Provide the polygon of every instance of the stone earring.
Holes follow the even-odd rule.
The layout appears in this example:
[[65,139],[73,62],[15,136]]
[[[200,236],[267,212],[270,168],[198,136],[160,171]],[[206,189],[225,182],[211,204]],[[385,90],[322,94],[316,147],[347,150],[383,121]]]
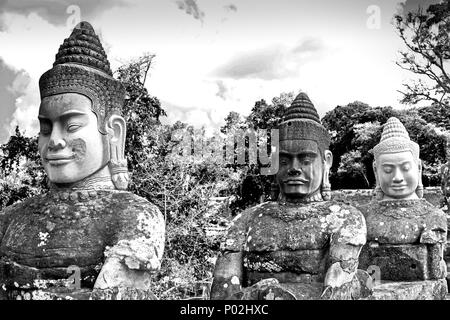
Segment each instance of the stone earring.
[[127,190],[129,181],[129,175],[127,165],[127,160],[125,159],[113,159],[113,157],[112,156],[109,165],[109,169],[110,167],[112,181],[117,190]]

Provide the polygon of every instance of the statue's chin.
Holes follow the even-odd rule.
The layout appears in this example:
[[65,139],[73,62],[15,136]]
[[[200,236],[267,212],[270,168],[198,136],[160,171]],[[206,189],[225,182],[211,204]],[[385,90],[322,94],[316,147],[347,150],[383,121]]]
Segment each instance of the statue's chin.
[[68,168],[52,168],[48,170],[47,169],[47,174],[51,183],[56,184],[66,184],[64,185],[74,184],[83,180],[87,177],[89,176],[89,174],[83,173],[81,173],[76,170],[75,170]]
[[385,193],[383,197],[383,200],[410,200],[419,199],[419,198],[415,192],[414,192],[410,194],[387,194]]

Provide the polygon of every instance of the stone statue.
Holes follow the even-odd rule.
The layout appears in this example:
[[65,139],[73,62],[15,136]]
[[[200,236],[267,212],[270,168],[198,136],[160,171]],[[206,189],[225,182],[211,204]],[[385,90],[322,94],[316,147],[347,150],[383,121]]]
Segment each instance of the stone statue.
[[376,199],[360,208],[365,216],[367,225],[367,243],[360,254],[360,267],[376,269],[379,277],[378,283],[373,289],[372,299],[436,299],[443,298],[447,291],[445,280],[446,272],[446,266],[442,256],[447,236],[446,215],[422,198],[423,194],[423,187],[421,181],[421,161],[419,157],[419,145],[411,140],[403,124],[396,118],[390,118],[384,126],[380,143],[373,148],[374,160],[373,168],[376,176]]
[[363,215],[354,207],[330,200],[330,186],[328,176],[333,158],[329,150],[330,136],[321,123],[316,110],[306,94],[300,93],[286,112],[279,128],[280,149],[279,154],[279,170],[275,177],[280,190],[278,200],[261,204],[244,211],[233,220],[216,263],[211,294],[211,299],[347,299],[358,298],[365,282],[356,277],[359,253],[366,240],[366,227]]
[[155,297],[151,292],[150,275],[159,269],[164,247],[165,227],[164,219],[157,207],[146,200],[126,191],[128,180],[127,164],[124,155],[126,124],[121,114],[125,96],[125,88],[120,82],[114,79],[104,50],[91,25],[81,21],[61,46],[52,69],[43,74],[39,82],[41,97],[39,113],[40,130],[39,141],[39,152],[50,183],[50,193],[31,198],[10,207],[0,213],[0,299],[150,299]]

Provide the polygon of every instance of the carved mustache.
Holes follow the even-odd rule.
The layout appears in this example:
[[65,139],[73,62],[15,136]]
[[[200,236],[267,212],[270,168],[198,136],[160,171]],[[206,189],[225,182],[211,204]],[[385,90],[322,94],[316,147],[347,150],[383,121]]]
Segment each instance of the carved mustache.
[[47,144],[44,150],[45,150],[43,157],[44,161],[68,160],[72,159],[79,160],[84,158],[86,154],[86,142],[82,139],[74,139],[67,141],[66,147],[59,151],[53,152],[50,149]]

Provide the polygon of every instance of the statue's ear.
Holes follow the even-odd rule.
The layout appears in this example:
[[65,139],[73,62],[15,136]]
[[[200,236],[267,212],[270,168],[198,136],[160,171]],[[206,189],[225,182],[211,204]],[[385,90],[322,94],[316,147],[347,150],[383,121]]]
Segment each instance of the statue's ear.
[[418,166],[418,185],[416,191],[416,193],[420,200],[421,198],[422,200],[424,191],[422,180],[422,172],[423,168],[422,164],[422,160],[419,159]]
[[373,172],[377,182],[378,182],[377,172],[376,165],[376,161],[373,161],[372,166]]
[[332,166],[333,160],[333,155],[331,151],[325,149],[324,154],[324,169],[321,188],[321,192],[323,200],[327,201],[331,200],[331,185],[329,179],[330,170]]
[[331,151],[329,150],[325,150],[324,155],[324,161],[326,165],[328,168],[329,170],[332,166],[333,162],[333,155]]
[[124,118],[118,115],[113,114],[109,118],[107,122],[107,127],[108,137],[110,148],[110,164],[109,164],[112,176],[112,180],[116,188],[120,190],[127,190],[129,178],[127,166],[127,161],[125,157],[126,122]]
[[110,143],[118,145],[120,145],[124,151],[125,144],[126,132],[126,123],[124,118],[118,115],[113,114],[109,118],[107,122],[107,130],[110,142]]
[[376,185],[375,190],[375,198],[378,200],[382,200],[384,196],[384,192],[382,190],[380,185],[378,176],[377,174],[376,161],[373,161],[372,166],[373,171],[374,173]]

